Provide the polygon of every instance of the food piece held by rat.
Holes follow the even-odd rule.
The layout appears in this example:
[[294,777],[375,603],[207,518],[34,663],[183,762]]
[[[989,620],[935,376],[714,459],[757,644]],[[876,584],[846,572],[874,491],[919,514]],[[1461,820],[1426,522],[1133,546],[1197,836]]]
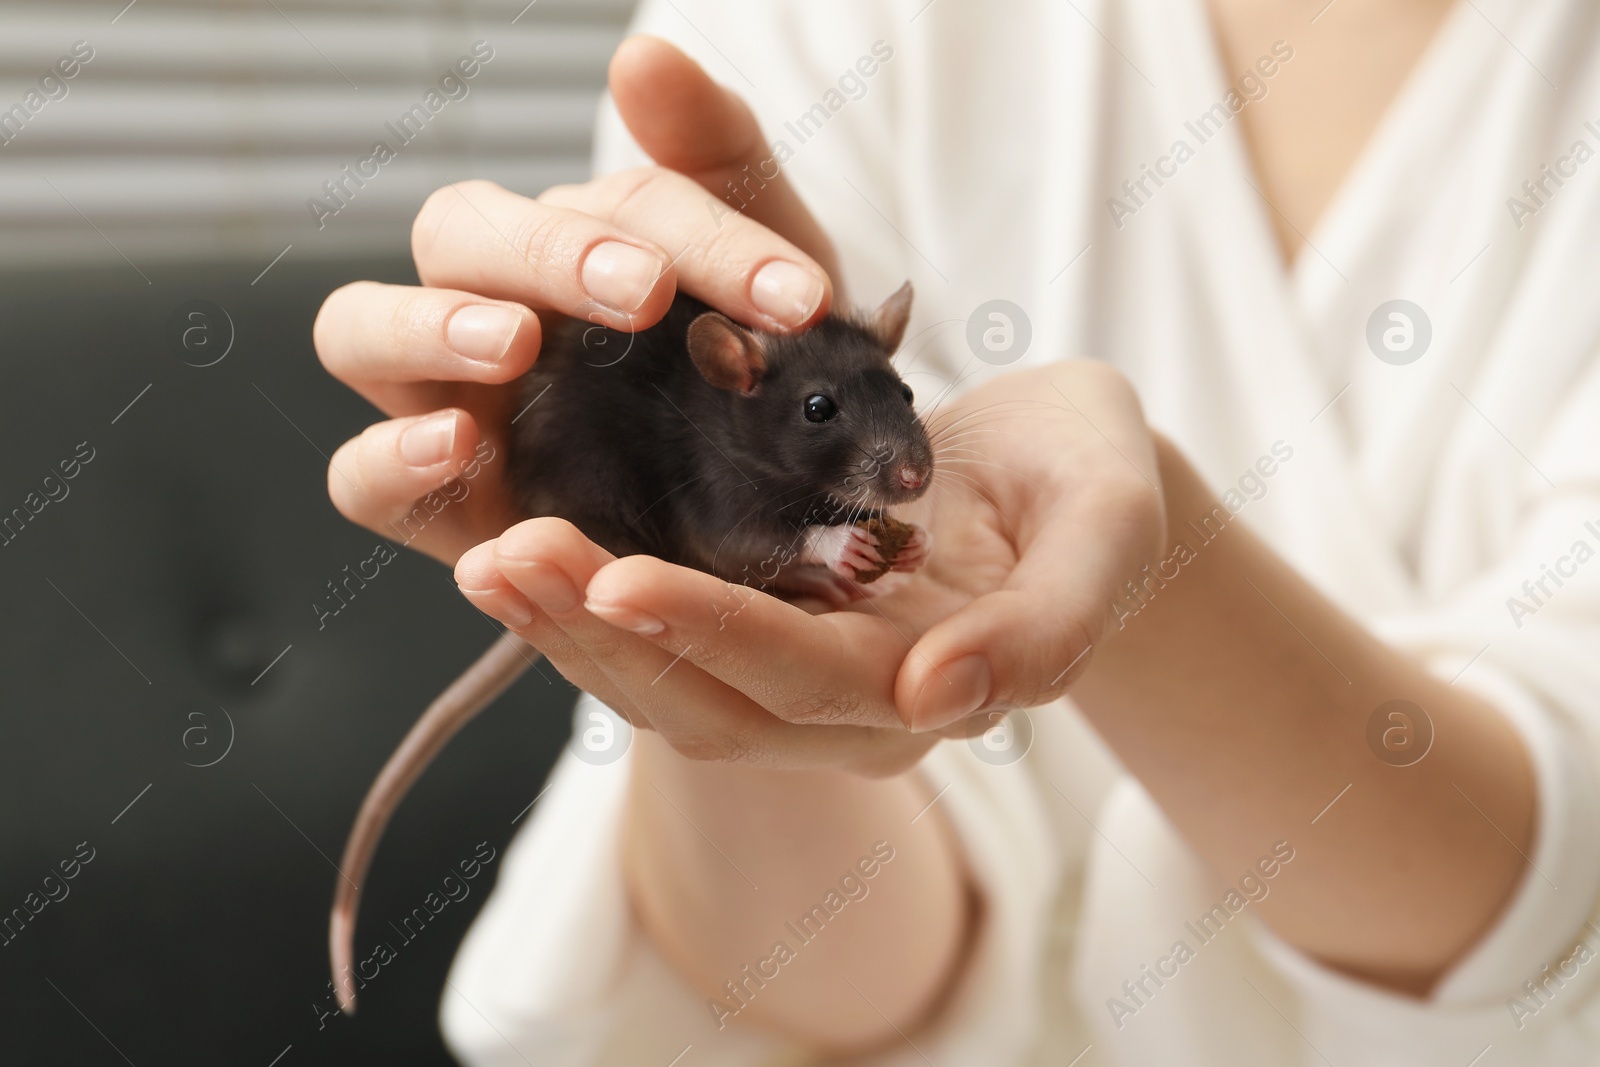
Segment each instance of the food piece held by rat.
[[[800,335],[752,332],[682,293],[659,323],[633,335],[570,319],[552,325],[535,365],[521,382],[522,400],[508,451],[508,477],[523,515],[563,517],[615,556],[644,553],[778,595],[818,595],[838,606],[871,594],[870,583],[891,570],[914,571],[928,555],[927,534],[884,513],[923,495],[933,475],[933,451],[909,390],[890,364],[909,320],[913,292],[908,282],[864,318],[830,315]],[[356,1008],[351,950],[360,890],[386,823],[411,785],[453,735],[535,661],[537,652],[507,633],[428,707],[386,764],[364,800],[343,853],[329,930],[334,986],[342,1011]]]
[[864,585],[872,583],[894,570],[909,570],[918,567],[925,556],[926,533],[919,527],[893,518],[885,514],[856,519],[853,525],[862,529],[873,538],[879,561],[868,568],[855,570],[855,580]]

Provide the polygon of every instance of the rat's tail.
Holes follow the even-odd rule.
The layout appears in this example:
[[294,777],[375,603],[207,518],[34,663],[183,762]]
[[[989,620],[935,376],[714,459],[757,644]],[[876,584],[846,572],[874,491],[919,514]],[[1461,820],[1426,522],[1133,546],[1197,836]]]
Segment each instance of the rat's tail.
[[507,689],[540,655],[516,635],[505,633],[470,667],[430,704],[383,768],[364,799],[344,849],[330,921],[329,943],[334,987],[342,1012],[354,1014],[355,990],[352,972],[352,944],[361,887],[389,818],[417,778],[456,733]]

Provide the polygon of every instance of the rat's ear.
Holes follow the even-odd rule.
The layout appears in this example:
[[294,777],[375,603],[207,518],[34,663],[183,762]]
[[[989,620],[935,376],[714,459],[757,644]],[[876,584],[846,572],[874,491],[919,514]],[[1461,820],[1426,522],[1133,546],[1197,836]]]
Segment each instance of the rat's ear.
[[691,322],[687,335],[688,350],[696,367],[707,382],[717,388],[749,395],[755,390],[766,370],[766,362],[759,340],[749,331],[716,312],[704,312]]
[[913,295],[912,285],[908,279],[903,285],[872,313],[867,324],[868,330],[890,355],[899,349],[909,320]]

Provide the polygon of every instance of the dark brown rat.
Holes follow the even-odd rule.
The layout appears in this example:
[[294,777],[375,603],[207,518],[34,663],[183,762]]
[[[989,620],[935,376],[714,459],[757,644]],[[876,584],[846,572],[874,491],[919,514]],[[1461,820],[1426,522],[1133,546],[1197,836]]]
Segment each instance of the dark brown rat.
[[[909,318],[912,294],[909,282],[865,318],[830,315],[800,335],[781,335],[748,330],[682,293],[660,322],[634,335],[568,319],[549,331],[537,362],[521,383],[523,406],[513,425],[507,464],[511,486],[524,515],[562,517],[616,556],[646,553],[744,585],[781,593],[820,596],[836,604],[866,595],[863,585],[889,570],[913,571],[927,555],[928,539],[917,527],[883,556],[876,549],[884,510],[922,496],[932,476],[933,451],[909,389],[890,365]],[[365,798],[344,851],[329,932],[335,991],[343,1011],[355,1011],[351,946],[361,885],[387,821],[413,782],[455,733],[530,667],[538,653],[507,633],[430,705],[382,770]]]

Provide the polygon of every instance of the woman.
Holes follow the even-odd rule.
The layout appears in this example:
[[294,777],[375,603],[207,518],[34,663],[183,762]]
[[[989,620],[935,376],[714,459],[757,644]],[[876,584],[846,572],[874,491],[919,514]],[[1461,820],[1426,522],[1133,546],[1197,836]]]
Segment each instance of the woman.
[[1595,1022],[1590,918],[1600,891],[1595,770],[1600,712],[1600,485],[1600,381],[1593,117],[1597,13],[1579,0],[1341,0],[1319,10],[1281,0],[760,5],[647,1],[637,25],[693,54],[727,90],[662,40],[633,38],[615,56],[597,180],[527,199],[482,183],[446,187],[424,205],[412,237],[423,289],[356,284],[330,296],[316,327],[324,363],[390,415],[335,455],[329,490],[345,515],[376,529],[449,477],[483,436],[500,441],[547,309],[637,329],[659,318],[679,285],[749,326],[803,330],[844,297],[869,305],[911,276],[920,301],[900,363],[944,449],[927,516],[934,557],[904,588],[852,611],[816,615],[766,597],[719,615],[726,584],[640,556],[615,561],[559,520],[516,522],[502,496],[475,494],[420,538],[477,606],[538,645],[569,678],[640,726],[624,759],[599,768],[566,756],[457,962],[442,1017],[468,1063],[754,1062],[848,1054],[886,1063],[1432,1064],[1585,1062]]

